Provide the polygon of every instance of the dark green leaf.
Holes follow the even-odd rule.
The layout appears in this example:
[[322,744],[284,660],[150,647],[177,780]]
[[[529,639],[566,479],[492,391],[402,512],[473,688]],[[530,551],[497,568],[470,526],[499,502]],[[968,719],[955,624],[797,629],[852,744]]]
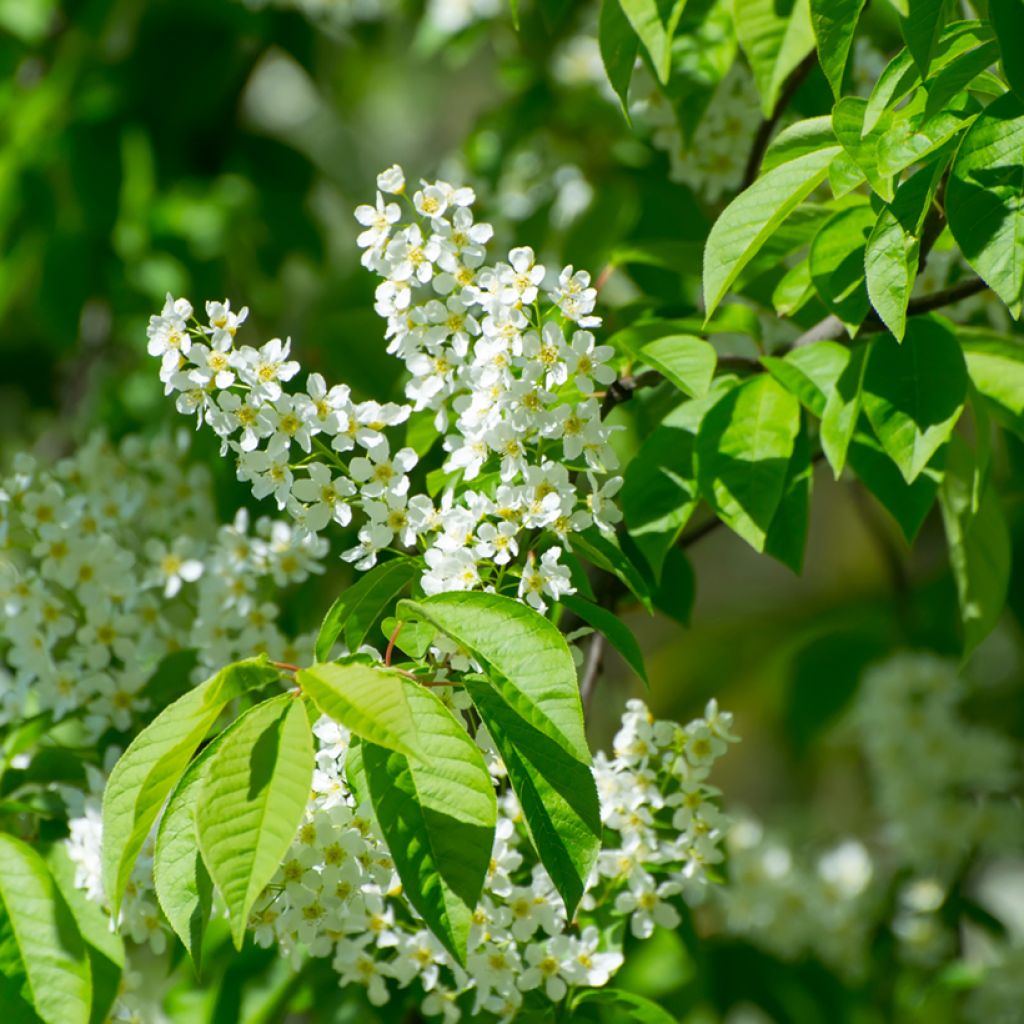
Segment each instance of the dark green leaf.
[[835,214],[821,229],[812,242],[809,256],[810,274],[816,290],[826,307],[840,319],[851,336],[855,335],[870,308],[865,282],[865,246],[876,219],[874,211],[867,204],[850,207]]
[[561,598],[560,603],[586,623],[603,634],[629,665],[646,684],[648,681],[641,648],[631,630],[617,615],[601,606],[574,595],[566,595]]
[[638,52],[639,40],[624,13],[618,0],[601,0],[598,34],[599,46],[604,67],[610,83],[621,102],[622,108],[628,120],[628,92]]
[[1024,101],[1024,47],[1021,42],[1024,38],[1024,2],[1020,0],[988,0],[988,12],[1000,47],[1002,68],[1009,84],[1020,99]]
[[865,0],[810,0],[811,19],[815,35],[820,63],[836,99],[840,98],[845,70],[857,25]]
[[790,75],[814,46],[814,35],[811,23],[808,0],[743,0],[735,14],[737,38],[751,65],[761,99],[762,114],[767,118],[774,110],[780,93]]
[[904,39],[922,76],[926,75],[937,48],[940,36],[947,20],[950,6],[949,0],[907,0],[908,12],[907,16],[901,19],[901,28]]

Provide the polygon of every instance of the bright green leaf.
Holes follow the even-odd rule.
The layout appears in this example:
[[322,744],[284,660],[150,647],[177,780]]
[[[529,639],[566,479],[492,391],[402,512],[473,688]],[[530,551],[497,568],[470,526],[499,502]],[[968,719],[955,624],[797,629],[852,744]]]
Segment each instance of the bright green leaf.
[[819,231],[812,242],[809,255],[810,274],[816,290],[826,307],[842,321],[848,333],[853,337],[870,310],[865,281],[865,247],[877,216],[868,204],[850,207],[835,214]]
[[262,656],[228,666],[166,708],[133,740],[112,771],[103,797],[103,841],[102,850],[104,887],[113,909],[117,909],[131,870],[164,802],[184,772],[195,750],[213,726],[226,704],[247,691],[260,688],[277,680],[281,674]]
[[762,357],[761,361],[769,371],[787,390],[798,398],[802,405],[819,418],[823,416],[828,396],[849,361],[849,349],[835,342],[823,341],[793,349],[783,357]]
[[668,81],[672,58],[672,42],[676,27],[687,0],[676,0],[668,6],[667,17],[663,16],[662,5],[656,0],[619,0],[621,8],[636,34],[647,50],[659,80],[663,83]]
[[892,179],[881,172],[878,165],[878,152],[879,142],[891,124],[892,118],[889,114],[884,115],[869,133],[864,134],[864,126],[867,101],[859,97],[848,96],[837,102],[833,109],[832,120],[834,132],[847,154],[857,165],[866,177],[873,190],[886,202],[891,202],[894,194]]
[[798,157],[814,152],[824,147],[837,145],[829,114],[802,120],[785,127],[770,142],[761,163],[760,174],[766,173],[771,169]]
[[751,65],[761,99],[762,114],[767,117],[773,113],[780,93],[790,75],[815,45],[808,0],[735,0],[735,21],[737,38]]
[[810,458],[810,446],[805,423],[801,422],[801,428],[795,440],[792,453],[787,466],[782,496],[767,533],[764,550],[798,574],[802,571],[810,513],[810,499],[813,476],[813,468]]
[[241,948],[251,908],[280,865],[297,832],[308,801],[314,765],[312,736],[305,705],[292,694],[286,693],[261,703],[247,711],[212,755],[199,785],[195,821],[202,858],[227,907],[235,947]]
[[634,1024],[675,1024],[676,1017],[657,1004],[644,997],[628,991],[610,988],[579,989],[570,1001],[570,1007],[574,1011],[581,1006],[592,1005],[618,1011],[615,1020],[627,1020]]
[[829,393],[821,419],[820,440],[823,451],[838,481],[845,465],[848,451],[861,410],[861,397],[868,346],[860,346],[850,351],[848,361]]
[[810,11],[821,66],[836,98],[840,98],[845,70],[857,25],[865,0],[811,0]]
[[805,258],[789,268],[775,287],[772,294],[772,303],[779,317],[789,317],[796,313],[813,298],[816,294],[810,275],[810,266]]
[[963,355],[955,335],[944,323],[934,318],[917,318],[910,320],[902,346],[890,335],[880,335],[871,345],[863,382],[863,405],[874,432],[908,483],[912,483],[924,469],[940,446],[947,441],[962,411],[967,389],[967,374]]
[[1002,424],[1024,439],[1024,344],[1016,337],[1000,335],[990,331],[959,327],[958,334],[964,353],[969,376],[974,387],[991,405],[996,416]]
[[924,109],[913,112],[913,107],[907,107],[879,139],[877,152],[879,173],[886,177],[898,174],[913,164],[920,162],[944,145],[970,125],[981,109],[978,101],[964,91],[951,98],[942,109],[929,116]]
[[1014,318],[1019,318],[1024,294],[1024,101],[1009,92],[990,104],[973,123],[962,142],[950,174],[945,204],[951,232],[969,263],[1006,304]]
[[[993,64],[998,54],[998,43],[994,38],[977,46],[955,54],[935,73],[930,76],[926,83],[927,93],[927,100],[924,112],[925,118],[929,118],[940,111],[949,104],[958,93],[967,88]],[[1023,13],[1024,3],[1014,0]]]
[[618,0],[601,0],[598,33],[599,48],[607,77],[621,103],[623,111],[628,119],[628,94],[639,47],[639,41]]
[[839,152],[839,147],[831,146],[795,158],[770,170],[734,199],[714,223],[705,246],[703,286],[707,315],[711,315],[740,273],[774,232],[792,212],[825,178],[830,162]]
[[690,335],[677,334],[668,336],[649,343],[640,350],[640,357],[654,368],[658,370],[678,388],[691,397],[698,398],[706,394],[711,383],[717,362],[717,352],[706,340]]

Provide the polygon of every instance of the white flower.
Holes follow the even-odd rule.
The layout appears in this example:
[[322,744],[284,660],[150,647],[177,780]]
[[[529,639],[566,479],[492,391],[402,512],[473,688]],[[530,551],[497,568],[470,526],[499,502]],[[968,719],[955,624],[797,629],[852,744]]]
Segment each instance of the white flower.
[[305,527],[314,532],[321,532],[332,520],[345,527],[352,520],[352,508],[346,500],[357,492],[355,486],[344,477],[334,477],[329,467],[322,463],[310,463],[304,467],[309,475],[306,479],[294,481],[290,492],[304,506],[298,514]]
[[401,214],[398,203],[385,203],[380,191],[378,191],[375,206],[361,205],[355,209],[355,219],[366,229],[357,236],[357,243],[360,248],[373,248],[380,247],[387,241],[392,225],[399,221]]
[[243,307],[237,314],[230,309],[230,301],[226,299],[222,302],[207,301],[206,310],[209,326],[203,329],[211,336],[212,345],[216,349],[224,351],[230,348],[238,328],[246,319],[249,311],[247,307]]
[[390,194],[401,194],[405,189],[405,178],[403,170],[399,165],[395,164],[378,175],[376,184],[378,189],[382,192]]
[[419,462],[415,452],[410,448],[400,449],[392,458],[386,438],[378,445],[368,450],[368,457],[356,457],[351,460],[349,468],[353,478],[361,484],[361,492],[364,497],[376,498],[386,495],[402,496],[408,492],[409,480],[406,474]]
[[519,587],[519,596],[541,612],[547,608],[542,595],[546,595],[557,601],[562,595],[574,592],[571,580],[569,569],[558,562],[563,550],[553,546],[542,554],[539,564],[531,551],[524,568]]
[[267,342],[258,350],[245,346],[232,352],[232,363],[241,379],[250,386],[253,399],[259,401],[276,401],[282,394],[281,383],[290,380],[300,369],[298,362],[288,359],[290,351],[290,340],[275,338]]

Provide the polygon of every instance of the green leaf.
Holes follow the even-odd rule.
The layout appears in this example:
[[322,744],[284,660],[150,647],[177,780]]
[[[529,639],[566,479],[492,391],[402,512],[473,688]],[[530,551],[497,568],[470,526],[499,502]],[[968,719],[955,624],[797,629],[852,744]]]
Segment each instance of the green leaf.
[[951,232],[971,266],[1005,303],[1014,318],[1019,318],[1024,292],[1024,101],[1009,92],[990,104],[975,121],[964,137],[951,170],[945,205]]
[[963,354],[952,330],[937,318],[915,318],[908,323],[906,336],[901,346],[891,335],[881,335],[872,343],[863,380],[863,405],[874,432],[908,483],[912,483],[930,461],[939,447],[947,441],[963,409],[967,386],[967,374]]
[[948,16],[949,0],[907,0],[908,15],[901,19],[901,30],[909,50],[922,76],[927,74]]
[[384,667],[357,662],[317,664],[296,674],[298,684],[320,711],[365,740],[410,757],[426,756],[415,744],[416,731],[412,710],[406,699],[408,691],[403,676]]
[[307,804],[314,767],[312,736],[304,703],[288,692],[257,705],[246,712],[210,758],[199,785],[195,821],[202,858],[228,909],[234,945],[241,949],[251,907],[279,867],[296,834]]
[[690,335],[677,334],[661,338],[646,345],[640,350],[640,357],[651,366],[659,371],[678,388],[690,397],[699,398],[708,392],[717,362],[717,355],[713,346],[703,339]]
[[1006,604],[1012,557],[1011,540],[998,495],[986,472],[963,439],[955,436],[951,441],[945,473],[939,495],[953,573],[956,583],[964,634],[964,655],[968,656],[995,626]]
[[870,309],[865,282],[865,247],[877,216],[868,204],[849,207],[834,214],[819,231],[812,242],[809,255],[810,274],[818,295],[829,310],[841,320],[850,336],[854,336]]
[[797,157],[806,155],[827,146],[835,146],[837,141],[833,129],[830,115],[822,115],[817,117],[801,120],[785,127],[770,142],[761,163],[760,172],[762,174]]
[[823,416],[828,396],[849,361],[849,349],[835,342],[823,341],[793,349],[782,358],[765,356],[760,359],[775,379],[792,394],[798,398],[802,405],[819,418]]
[[610,83],[621,102],[623,112],[629,121],[628,104],[628,94],[639,46],[639,40],[624,13],[618,0],[601,0],[598,33],[598,41],[603,64]]
[[360,744],[363,766],[376,817],[409,900],[454,957],[464,964],[472,915],[481,894],[492,852],[497,809],[493,784],[479,748],[438,698],[420,685],[406,679],[407,699],[414,712],[418,745],[431,753],[427,760],[411,759],[366,741]]
[[534,610],[510,598],[480,593],[444,593],[417,602],[403,601],[399,606],[398,616],[431,622],[459,644],[483,667],[487,682],[464,682],[506,765],[539,856],[572,915],[600,846],[600,813],[585,736],[575,667],[564,637],[552,623]]
[[1024,439],[1024,345],[1019,339],[982,330],[958,328],[958,335],[965,357],[968,373],[975,388],[991,405],[997,419]]
[[570,1000],[570,1010],[574,1011],[583,1005],[594,1005],[620,1011],[614,1020],[628,1020],[634,1024],[675,1024],[676,1018],[656,1003],[644,997],[631,992],[618,989],[605,988],[595,989],[579,989]]
[[848,96],[838,101],[833,109],[832,120],[834,132],[847,154],[857,165],[866,177],[872,189],[886,202],[891,202],[894,196],[892,179],[881,172],[878,165],[878,148],[881,139],[890,126],[892,118],[889,114],[884,115],[869,133],[864,131],[867,101],[859,97]]
[[743,0],[741,7],[735,11],[735,21],[737,38],[750,63],[761,99],[762,114],[767,118],[773,113],[780,93],[790,75],[814,46],[814,33],[812,27],[808,0]]
[[168,921],[189,954],[198,975],[202,964],[202,942],[210,917],[212,902],[212,881],[200,854],[196,822],[196,811],[199,794],[210,759],[226,738],[245,720],[243,715],[213,739],[192,762],[176,786],[162,815],[156,838],[153,867],[156,897]]
[[281,674],[262,656],[228,666],[166,708],[133,740],[112,771],[104,792],[102,852],[104,887],[113,911],[117,910],[131,870],[164,802],[184,772],[196,749],[213,726],[226,704],[247,691],[260,688],[276,681]]
[[589,761],[573,755],[551,736],[542,719],[532,718],[515,693],[500,678],[487,681],[467,677],[463,683],[502,758],[523,813],[523,817],[539,857],[565,905],[567,916],[571,919],[582,896],[584,885],[597,859],[601,844],[600,806]]
[[836,99],[840,98],[845,70],[857,25],[866,0],[811,0],[810,13],[818,50],[819,61]]
[[776,512],[772,519],[765,542],[765,552],[773,556],[799,575],[802,570],[809,520],[813,468],[810,458],[810,446],[805,423],[801,422],[801,428],[795,440],[792,454],[787,465],[782,497]]
[[747,380],[727,393],[705,416],[701,424],[696,445],[698,480],[702,494],[721,519],[758,551],[764,551],[769,529],[786,489],[789,462],[800,426],[800,410],[798,401],[769,375],[762,375]]
[[923,160],[961,132],[967,129],[981,109],[980,104],[966,92],[961,92],[949,100],[943,108],[930,116],[924,109],[915,112],[909,106],[878,140],[878,172],[885,176],[898,174],[911,165]]
[[661,580],[653,595],[655,607],[668,616],[683,625],[689,625],[695,596],[696,581],[692,565],[681,549],[677,545],[668,551],[664,560]]
[[25,1012],[24,1003],[28,1003],[44,1024],[89,1024],[92,1000],[91,970],[84,944],[72,914],[39,853],[13,836],[0,832],[0,984],[6,980],[4,1010],[16,1020]]
[[772,303],[779,317],[789,317],[795,314],[817,294],[811,280],[809,263],[805,258],[786,271],[772,292]]
[[66,842],[56,842],[46,851],[45,858],[51,874],[74,919],[82,939],[89,962],[92,986],[92,1006],[90,1024],[106,1024],[110,1010],[119,992],[125,960],[124,943],[119,933],[111,930],[109,917],[101,906],[89,898],[84,890],[76,885],[77,866],[70,858]]
[[869,490],[895,519],[908,543],[913,541],[934,503],[942,473],[945,450],[940,448],[927,468],[909,485],[877,440],[866,433],[857,432],[849,448],[848,460],[852,469]]
[[396,558],[374,567],[341,594],[331,606],[321,626],[315,645],[315,655],[318,661],[327,661],[339,636],[344,631],[346,646],[353,652],[361,645],[375,622],[405,586],[420,575],[422,567],[416,559]]
[[651,602],[648,584],[629,556],[624,552],[616,539],[603,533],[595,527],[591,527],[586,530],[572,534],[569,541],[570,547],[573,552],[584,557],[593,564],[617,576],[647,609],[651,612]]
[[715,222],[709,234],[705,249],[703,277],[703,287],[707,316],[711,315],[740,273],[784,220],[825,179],[830,162],[839,152],[839,147],[831,146],[795,158],[770,170],[732,201]]
[[[672,3],[663,5],[656,0],[618,0],[623,12],[649,54],[659,81],[663,83],[668,82],[672,58],[672,42],[676,27],[687,0],[676,0]],[[667,18],[663,18],[662,6],[668,7]]]
[[[955,54],[935,73],[931,75],[926,83],[927,100],[923,116],[929,118],[943,109],[962,90],[967,88],[995,62],[999,52],[997,39],[991,39],[977,46]],[[1023,13],[1024,6],[1019,0],[1014,0]]]
[[642,652],[638,642],[630,629],[617,615],[601,606],[574,595],[565,595],[559,600],[561,604],[588,625],[601,632],[642,680],[647,684],[648,680]]
[[839,479],[845,466],[849,446],[856,428],[861,409],[861,397],[868,346],[859,346],[849,352],[847,363],[829,393],[821,419],[820,438],[822,449],[834,473],[835,479]]
[[892,203],[883,208],[868,239],[864,259],[868,295],[876,312],[899,342],[905,335],[907,307],[918,271],[921,231],[944,168],[944,161],[940,160],[923,168],[901,184]]
[[1024,2],[1020,0],[988,0],[988,14],[993,26],[1000,47],[1002,68],[1008,82],[1019,98],[1024,100],[1024,49],[1021,45],[1021,41],[1024,37]]

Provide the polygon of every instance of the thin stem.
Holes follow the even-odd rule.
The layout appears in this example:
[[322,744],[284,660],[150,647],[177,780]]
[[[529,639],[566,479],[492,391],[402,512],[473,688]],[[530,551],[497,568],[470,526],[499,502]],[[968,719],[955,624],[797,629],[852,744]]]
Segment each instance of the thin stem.
[[390,667],[395,644],[404,625],[404,621],[399,621],[396,625],[389,638],[388,644],[386,649],[384,661],[385,665]]

